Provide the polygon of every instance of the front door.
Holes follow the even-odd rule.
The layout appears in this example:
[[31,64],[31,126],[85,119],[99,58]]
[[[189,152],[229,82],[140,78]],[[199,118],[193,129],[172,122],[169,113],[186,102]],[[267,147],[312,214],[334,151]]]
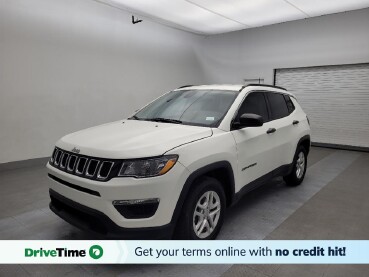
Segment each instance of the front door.
[[266,132],[271,128],[273,123],[269,121],[269,114],[264,93],[260,91],[254,91],[247,95],[240,107],[234,120],[236,122],[238,121],[240,116],[245,113],[251,113],[259,115],[263,117],[264,122],[263,126],[257,127],[248,127],[241,129],[231,131],[236,143],[238,155],[238,174],[240,183],[237,191],[246,185],[273,170],[274,162],[273,152],[275,145],[273,135]]

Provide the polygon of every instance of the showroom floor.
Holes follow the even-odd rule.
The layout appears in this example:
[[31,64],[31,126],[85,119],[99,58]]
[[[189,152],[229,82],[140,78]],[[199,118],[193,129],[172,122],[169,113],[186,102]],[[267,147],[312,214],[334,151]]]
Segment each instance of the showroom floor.
[[[313,147],[309,159],[309,166],[304,183],[300,187],[288,188],[280,178],[272,181],[262,188],[249,194],[237,205],[231,208],[218,239],[369,239],[369,153],[347,151]],[[47,185],[48,181],[44,165],[0,172],[0,239],[95,239],[92,235],[86,234],[71,226],[53,214],[48,208],[49,199]],[[21,276],[26,275],[39,276],[56,275],[77,276],[93,274],[103,276],[107,275],[138,276],[161,276],[237,276],[313,276],[369,276],[369,265],[211,265],[43,265],[0,265],[0,276]]]

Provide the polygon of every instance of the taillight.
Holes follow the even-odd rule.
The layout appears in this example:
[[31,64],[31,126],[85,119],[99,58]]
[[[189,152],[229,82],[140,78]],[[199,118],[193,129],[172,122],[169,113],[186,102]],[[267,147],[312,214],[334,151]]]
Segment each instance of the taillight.
[[306,115],[307,121],[310,127],[310,122],[308,116],[307,117]]

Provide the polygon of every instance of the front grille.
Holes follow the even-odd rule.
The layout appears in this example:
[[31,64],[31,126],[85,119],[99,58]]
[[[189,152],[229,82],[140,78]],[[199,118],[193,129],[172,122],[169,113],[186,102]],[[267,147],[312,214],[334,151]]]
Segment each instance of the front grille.
[[52,166],[66,172],[80,177],[101,181],[107,181],[116,176],[121,166],[122,162],[121,160],[115,160],[99,158],[76,154],[71,152],[66,151],[56,147],[54,150],[49,162]]

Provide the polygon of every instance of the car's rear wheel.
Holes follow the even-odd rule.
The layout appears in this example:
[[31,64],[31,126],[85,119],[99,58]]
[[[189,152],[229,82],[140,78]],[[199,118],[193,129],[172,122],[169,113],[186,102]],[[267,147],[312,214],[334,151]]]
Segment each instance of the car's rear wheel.
[[290,174],[284,177],[284,179],[289,186],[297,186],[301,184],[305,176],[307,165],[307,153],[304,147],[300,146],[299,146],[295,154],[293,162],[293,168]]
[[193,186],[184,204],[182,212],[177,225],[175,237],[179,239],[215,239],[219,232],[223,222],[226,205],[226,197],[222,186],[220,182],[214,178],[208,177],[204,177],[197,181]]

